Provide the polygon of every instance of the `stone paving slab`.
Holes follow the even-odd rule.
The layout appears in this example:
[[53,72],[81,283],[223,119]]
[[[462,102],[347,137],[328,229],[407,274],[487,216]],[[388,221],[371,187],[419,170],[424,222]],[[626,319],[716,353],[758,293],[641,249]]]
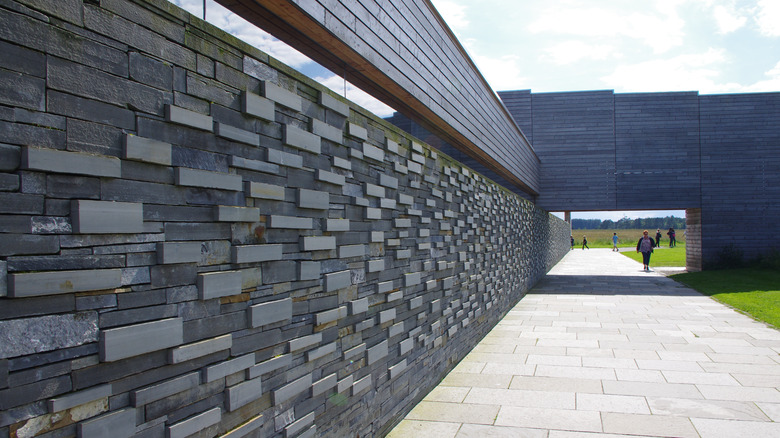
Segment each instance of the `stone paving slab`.
[[388,437],[511,437],[552,438],[689,437],[693,438],[780,437],[780,332],[671,280],[659,272],[643,272],[642,265],[605,248],[587,251],[573,250],[554,267],[409,415],[389,433]]

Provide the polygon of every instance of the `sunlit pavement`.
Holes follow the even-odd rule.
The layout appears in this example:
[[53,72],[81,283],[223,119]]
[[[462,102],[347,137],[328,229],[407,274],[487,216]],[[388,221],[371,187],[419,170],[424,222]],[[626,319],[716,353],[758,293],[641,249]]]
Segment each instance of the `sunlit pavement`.
[[472,351],[458,366],[390,432],[389,437],[519,437],[558,438],[591,437],[780,437],[780,332],[682,286],[658,272],[643,272],[641,264],[608,249],[577,250],[571,251]]

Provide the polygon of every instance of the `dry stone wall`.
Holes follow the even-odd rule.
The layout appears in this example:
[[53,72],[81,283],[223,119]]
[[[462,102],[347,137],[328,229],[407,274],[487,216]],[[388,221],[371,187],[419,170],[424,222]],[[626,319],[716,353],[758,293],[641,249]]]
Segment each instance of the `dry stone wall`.
[[0,4],[0,224],[0,437],[50,436],[380,436],[432,388],[568,249],[568,225],[265,55],[166,2],[112,0],[47,2],[9,0]]

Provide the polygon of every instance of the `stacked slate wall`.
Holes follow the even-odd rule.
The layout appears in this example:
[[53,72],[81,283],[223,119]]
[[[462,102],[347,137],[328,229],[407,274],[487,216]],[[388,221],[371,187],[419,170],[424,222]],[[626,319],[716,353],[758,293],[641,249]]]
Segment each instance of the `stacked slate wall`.
[[165,1],[8,1],[0,5],[0,338],[0,437],[49,436],[379,436],[401,418],[568,250],[568,225],[256,50]]

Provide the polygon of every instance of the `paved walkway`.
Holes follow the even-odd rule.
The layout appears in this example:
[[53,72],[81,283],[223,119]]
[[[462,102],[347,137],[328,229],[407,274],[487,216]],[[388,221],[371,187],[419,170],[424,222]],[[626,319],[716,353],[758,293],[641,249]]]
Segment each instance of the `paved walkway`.
[[780,437],[780,333],[691,290],[658,273],[642,271],[642,265],[608,249],[572,250],[473,350],[388,436],[395,437],[522,437],[545,438],[602,437],[690,437],[759,438]]

